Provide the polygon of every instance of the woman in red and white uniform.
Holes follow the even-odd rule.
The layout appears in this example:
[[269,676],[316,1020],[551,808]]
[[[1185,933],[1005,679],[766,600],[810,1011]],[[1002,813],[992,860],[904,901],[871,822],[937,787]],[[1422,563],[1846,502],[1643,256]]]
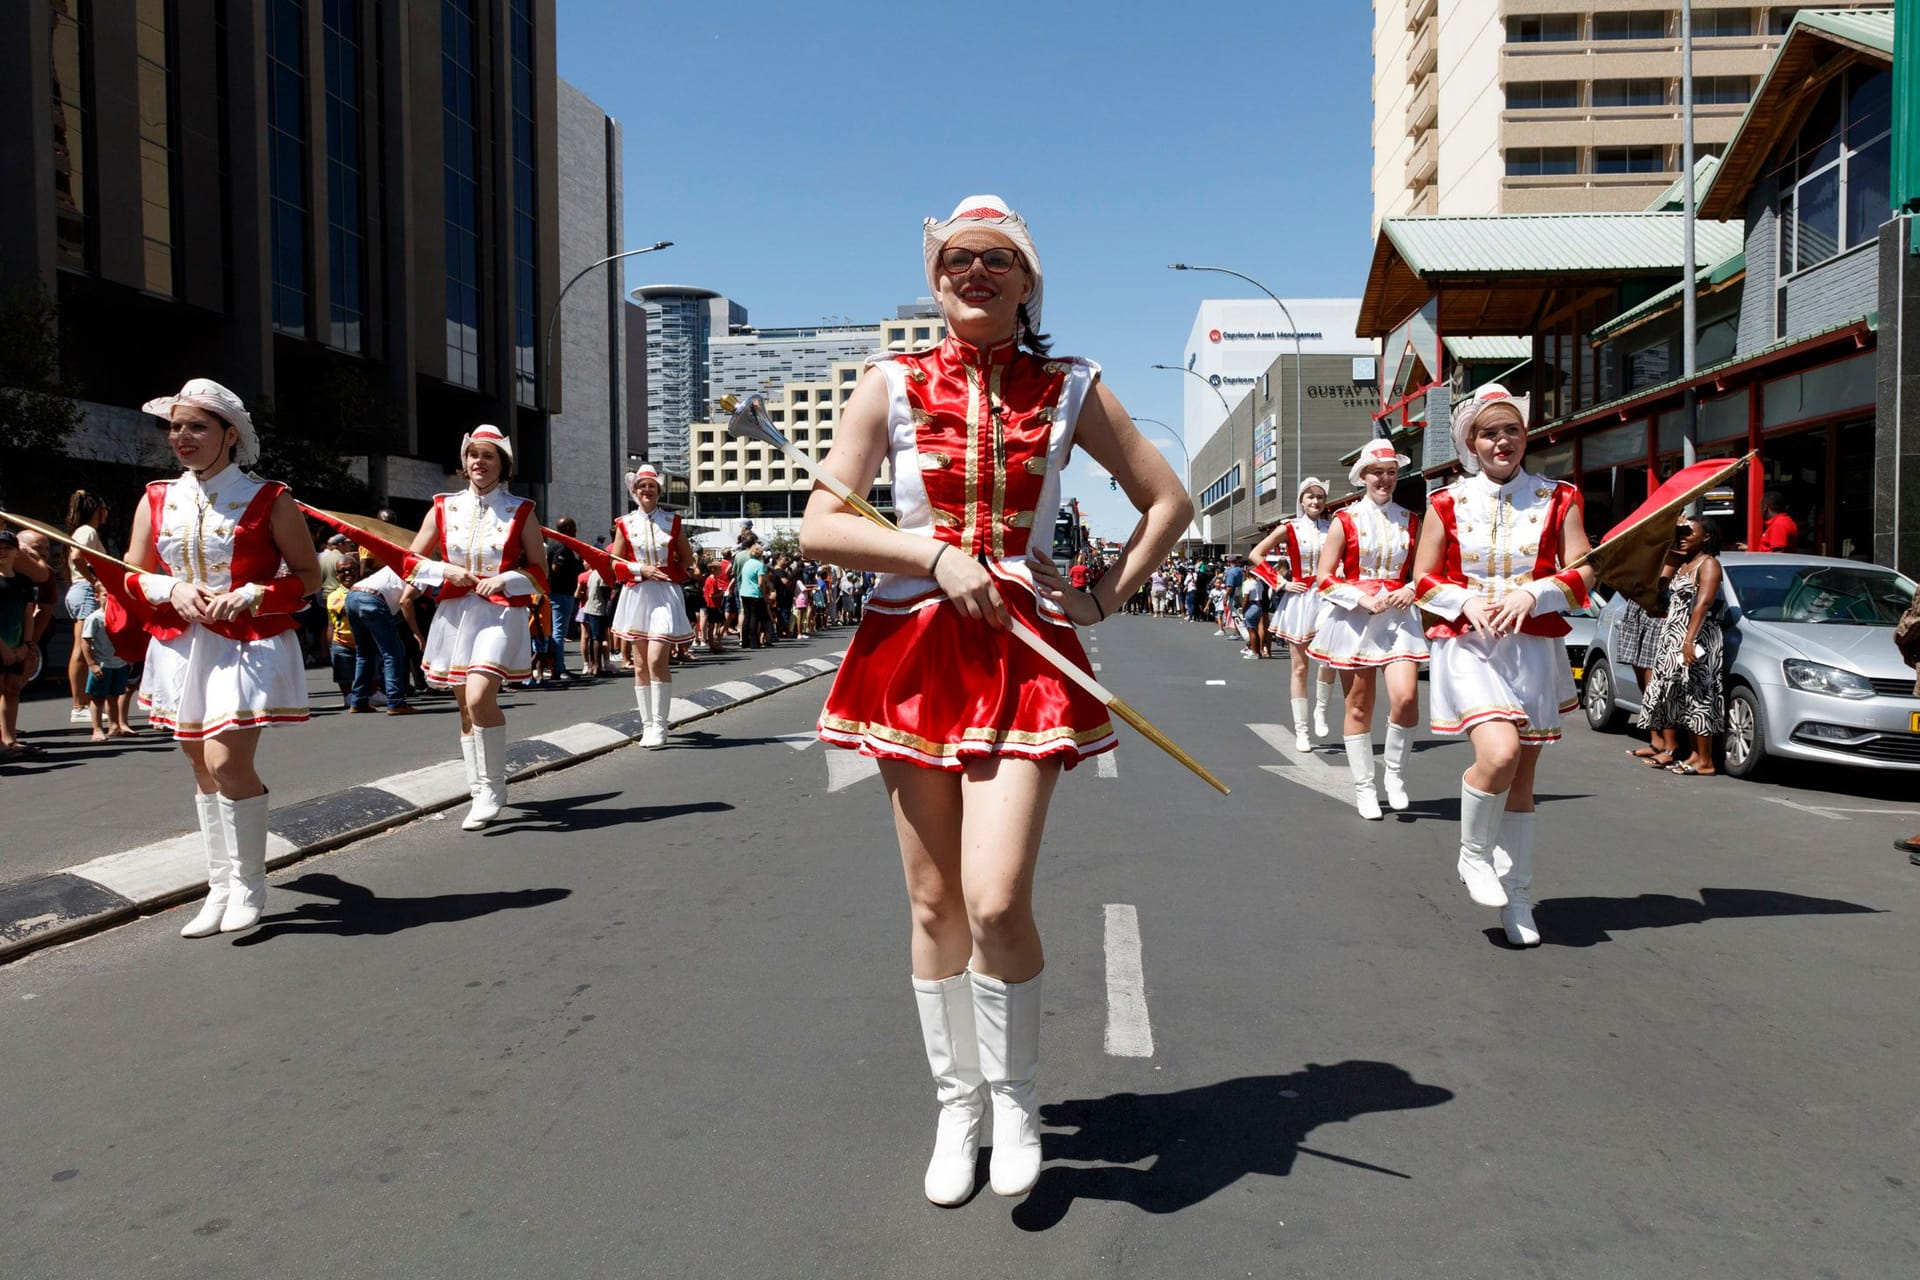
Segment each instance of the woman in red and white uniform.
[[1325,714],[1336,674],[1332,667],[1322,664],[1313,685],[1313,716],[1310,736],[1307,717],[1310,660],[1308,650],[1326,606],[1315,584],[1319,557],[1332,520],[1326,513],[1327,485],[1317,477],[1306,477],[1297,488],[1296,516],[1278,526],[1252,550],[1252,558],[1257,565],[1277,548],[1284,552],[1286,576],[1281,586],[1282,600],[1275,621],[1275,633],[1289,645],[1291,705],[1298,752],[1311,753],[1313,737],[1326,737],[1331,731]]
[[1337,513],[1322,544],[1318,577],[1319,591],[1328,604],[1309,649],[1312,657],[1340,671],[1345,693],[1344,743],[1354,783],[1357,809],[1363,820],[1383,818],[1375,780],[1371,733],[1380,670],[1386,670],[1389,710],[1384,757],[1384,785],[1388,806],[1399,812],[1409,806],[1403,775],[1418,717],[1418,668],[1428,660],[1428,646],[1415,610],[1410,573],[1421,517],[1392,500],[1400,469],[1411,464],[1387,439],[1370,439],[1350,471],[1350,483],[1365,490],[1362,499]]
[[240,397],[211,379],[191,379],[176,395],[147,401],[142,411],[168,420],[170,446],[187,471],[176,480],[151,483],[135,512],[127,561],[141,570],[137,587],[154,608],[139,698],[153,725],[172,731],[193,769],[200,834],[208,863],[209,896],[181,936],[202,937],[256,925],[265,902],[268,789],[254,767],[261,729],[308,720],[307,687],[295,616],[321,581],[321,570],[304,521],[285,485],[256,478],[241,469],[259,459],[258,437]]
[[1500,907],[1507,939],[1518,947],[1540,942],[1530,904],[1535,820],[1533,788],[1541,748],[1560,739],[1560,717],[1579,703],[1561,638],[1570,630],[1561,613],[1587,604],[1594,571],[1560,567],[1589,551],[1580,492],[1570,484],[1533,475],[1523,468],[1528,401],[1489,383],[1456,408],[1451,431],[1465,478],[1434,494],[1415,563],[1421,608],[1436,618],[1429,694],[1433,732],[1471,738],[1475,764],[1462,778],[1458,873],[1476,904]]
[[683,584],[694,556],[679,516],[658,507],[661,488],[657,471],[648,464],[627,475],[627,485],[639,508],[616,520],[609,554],[630,563],[632,586],[622,593],[613,621],[613,635],[628,647],[634,673],[636,705],[645,723],[641,743],[644,748],[664,745],[668,728],[672,681],[669,661],[675,646],[691,642],[694,632],[685,609]]
[[[973,1191],[976,1153],[989,1104],[993,1119],[991,1186],[1002,1195],[1024,1195],[1038,1176],[1041,1151],[1036,1112],[1043,951],[1031,908],[1034,872],[1049,802],[1062,769],[1115,746],[1107,710],[1005,631],[1016,618],[1087,670],[1074,627],[1096,624],[1142,583],[1190,519],[1192,503],[1156,448],[1140,435],[1090,360],[1049,357],[1040,323],[1043,274],[1025,223],[995,196],[976,196],[924,227],[926,273],[950,335],[930,351],[873,359],[845,407],[825,469],[863,493],[890,463],[898,531],[873,526],[823,488],[813,491],[801,533],[804,555],[880,575],[819,721],[823,741],[877,757],[892,803],[908,892],[912,971],[925,1048],[943,1110],[924,1192],[937,1205],[961,1204]],[[1060,503],[1061,472],[1076,444],[1111,473],[1143,516],[1115,565],[1089,590],[1073,588],[1042,547]]]
[[439,599],[421,662],[428,684],[453,691],[460,711],[460,748],[473,801],[461,829],[480,830],[497,817],[506,800],[505,719],[497,699],[503,683],[528,679],[532,665],[529,608],[547,588],[545,549],[532,501],[507,493],[513,462],[511,441],[495,426],[483,424],[462,438],[460,460],[469,487],[461,492],[439,494],[415,539],[406,566],[408,580],[423,590],[437,591]]

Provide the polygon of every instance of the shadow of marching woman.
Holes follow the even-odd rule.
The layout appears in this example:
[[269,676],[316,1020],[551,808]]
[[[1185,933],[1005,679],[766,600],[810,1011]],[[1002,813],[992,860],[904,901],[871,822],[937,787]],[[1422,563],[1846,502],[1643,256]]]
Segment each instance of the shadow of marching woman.
[[[1049,1229],[1064,1219],[1075,1199],[1122,1201],[1151,1214],[1175,1213],[1198,1204],[1251,1174],[1288,1177],[1299,1152],[1399,1179],[1412,1175],[1305,1146],[1305,1138],[1319,1126],[1348,1121],[1369,1113],[1424,1108],[1446,1103],[1455,1096],[1449,1089],[1415,1082],[1406,1070],[1389,1062],[1352,1060],[1330,1065],[1311,1064],[1291,1074],[1247,1077],[1161,1094],[1117,1093],[1104,1098],[1073,1100],[1041,1107],[1047,1165],[1030,1195],[1012,1214],[1015,1225],[1028,1232]],[[1151,1159],[1146,1169],[1125,1167]],[[1059,1161],[1081,1162],[1085,1167],[1062,1165]]]
[[328,873],[309,873],[285,884],[283,889],[334,900],[326,903],[309,903],[262,918],[258,929],[234,941],[236,946],[259,945],[277,936],[291,934],[330,934],[343,937],[392,934],[425,925],[462,922],[498,912],[550,905],[571,895],[571,890],[557,887],[509,891],[445,894],[428,897],[377,897],[372,890]]
[[[1712,920],[1815,915],[1878,914],[1881,910],[1852,902],[1769,890],[1702,887],[1699,901],[1667,894],[1645,894],[1632,897],[1570,897],[1542,900],[1534,908],[1545,944],[1572,947],[1589,947],[1612,941],[1612,933],[1640,929],[1698,925]],[[1502,929],[1487,929],[1482,931],[1493,944],[1506,949],[1509,945]]]

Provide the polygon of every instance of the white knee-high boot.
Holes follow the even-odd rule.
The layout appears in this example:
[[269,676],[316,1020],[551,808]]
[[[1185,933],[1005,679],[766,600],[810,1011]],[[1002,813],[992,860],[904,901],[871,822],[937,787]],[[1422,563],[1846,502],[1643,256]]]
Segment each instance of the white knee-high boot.
[[1359,814],[1363,819],[1377,820],[1383,817],[1375,784],[1375,770],[1371,732],[1345,736],[1344,743],[1350,769],[1354,784],[1356,805]]
[[468,792],[470,799],[477,794],[479,786],[477,769],[475,737],[470,733],[462,733],[459,738]]
[[1508,904],[1508,896],[1500,881],[1505,868],[1497,844],[1507,793],[1488,794],[1473,787],[1463,779],[1461,785],[1461,830],[1457,872],[1474,902],[1482,906],[1503,907]]
[[1327,709],[1335,681],[1321,680],[1315,678],[1314,685],[1313,733],[1318,738],[1326,738],[1332,734],[1327,717]]
[[654,710],[652,682],[635,685],[636,704],[642,719],[642,734],[639,744],[644,747],[657,747],[663,742],[664,736],[656,727]]
[[1305,753],[1313,751],[1308,718],[1309,699],[1303,697],[1291,698],[1291,709],[1295,735],[1295,750]]
[[642,741],[643,746],[664,746],[668,729],[668,717],[671,695],[671,681],[656,681],[647,686],[649,695],[648,722],[647,732]]
[[1384,787],[1388,807],[1397,812],[1407,810],[1410,802],[1404,785],[1403,768],[1410,756],[1413,739],[1413,729],[1389,722],[1386,730],[1383,777]]
[[195,804],[203,846],[208,866],[208,895],[197,914],[181,931],[181,937],[194,938],[211,936],[219,932],[230,891],[231,860],[224,838],[217,795],[196,793]]
[[947,1207],[963,1203],[974,1191],[978,1149],[988,1100],[980,1067],[972,982],[967,972],[940,980],[912,979],[925,1048],[941,1108],[933,1154],[924,1176],[924,1191],[930,1202]]
[[1038,1177],[1041,1159],[1035,1080],[1039,1063],[1041,976],[1018,983],[1005,982],[977,973],[970,973],[981,1071],[990,1094],[993,1117],[993,1136],[989,1183],[996,1194],[1019,1196],[1030,1190]]
[[1536,826],[1536,813],[1503,812],[1499,828],[1498,849],[1506,854],[1511,868],[1500,877],[1509,901],[1500,914],[1508,942],[1516,946],[1529,947],[1540,945],[1541,937],[1534,920],[1530,895],[1533,866],[1533,850]]
[[228,899],[220,923],[220,932],[229,933],[254,927],[264,907],[266,889],[265,858],[269,797],[264,793],[247,799],[232,800],[223,795],[218,797],[222,833],[231,861]]
[[476,727],[472,736],[475,748],[477,787],[468,815],[462,822],[462,829],[470,831],[480,830],[497,818],[506,800],[505,725]]

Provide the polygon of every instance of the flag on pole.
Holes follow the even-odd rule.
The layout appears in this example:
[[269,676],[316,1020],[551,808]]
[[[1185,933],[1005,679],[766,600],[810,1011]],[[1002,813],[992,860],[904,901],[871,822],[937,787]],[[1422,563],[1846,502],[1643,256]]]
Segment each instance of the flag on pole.
[[603,581],[610,585],[637,581],[625,561],[618,561],[604,548],[597,547],[548,527],[542,525],[542,532],[548,537],[560,542],[573,550],[590,569],[598,573]]
[[1674,533],[1680,513],[1701,494],[1726,482],[1753,460],[1754,452],[1736,460],[1715,459],[1699,462],[1674,474],[1628,517],[1614,526],[1588,555],[1569,567],[1585,564],[1595,569],[1596,577],[1650,612],[1658,607],[1661,584],[1661,570],[1674,541]]
[[412,533],[374,518],[314,508],[301,501],[298,505],[303,514],[324,524],[349,538],[385,567],[390,568],[404,579],[407,575],[406,565]]

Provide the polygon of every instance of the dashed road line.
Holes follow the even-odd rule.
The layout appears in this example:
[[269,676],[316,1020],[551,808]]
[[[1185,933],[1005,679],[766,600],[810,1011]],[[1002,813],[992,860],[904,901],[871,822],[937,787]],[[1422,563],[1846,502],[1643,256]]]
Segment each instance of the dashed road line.
[[1107,1004],[1105,1052],[1112,1056],[1151,1058],[1154,1048],[1145,992],[1137,909],[1132,904],[1106,904],[1104,909]]
[[1118,777],[1116,751],[1108,751],[1096,756],[1096,775],[1101,778],[1113,779]]
[[840,792],[867,779],[879,776],[879,763],[876,758],[861,754],[856,751],[834,748],[823,752],[827,763],[829,793]]
[[1285,765],[1262,765],[1264,771],[1317,792],[1344,805],[1352,805],[1354,797],[1353,784],[1343,752],[1317,752],[1303,756],[1293,749],[1294,733],[1290,725],[1248,723],[1247,728],[1290,761]]

